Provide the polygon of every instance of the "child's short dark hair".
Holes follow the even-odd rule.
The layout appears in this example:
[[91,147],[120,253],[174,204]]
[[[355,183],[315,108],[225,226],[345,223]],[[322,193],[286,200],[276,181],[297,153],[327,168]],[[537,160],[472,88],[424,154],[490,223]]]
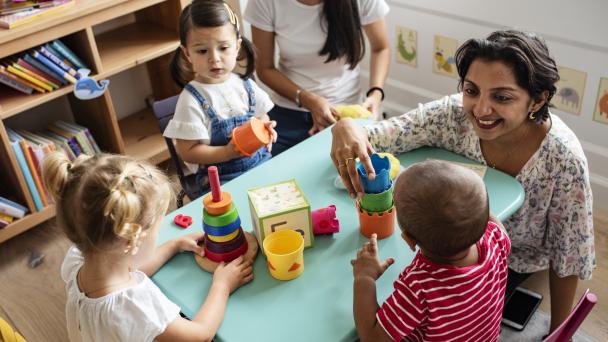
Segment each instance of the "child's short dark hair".
[[439,257],[448,257],[464,250],[480,239],[484,234],[489,218],[489,206],[487,194],[483,180],[472,171],[456,164],[437,160],[427,160],[413,165],[403,172],[396,181],[394,192],[394,201],[397,212],[398,222],[403,232],[416,241],[420,247]]

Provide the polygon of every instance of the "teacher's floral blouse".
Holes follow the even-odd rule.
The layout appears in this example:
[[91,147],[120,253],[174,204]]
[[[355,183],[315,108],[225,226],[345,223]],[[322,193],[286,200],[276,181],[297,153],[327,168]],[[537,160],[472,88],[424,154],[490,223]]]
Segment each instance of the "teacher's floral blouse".
[[[592,195],[589,179],[587,161],[577,137],[557,116],[551,115],[552,126],[536,152],[524,166],[516,177],[525,190],[525,200],[520,209],[504,222],[512,244],[509,267],[517,272],[530,273],[552,267],[559,277],[576,275],[583,279],[589,279],[596,264],[595,258],[592,211]],[[423,146],[434,146],[448,150],[487,165],[481,151],[479,140],[471,124],[463,114],[462,94],[455,94],[423,105],[405,114],[366,127],[371,144],[376,150],[398,154]]]

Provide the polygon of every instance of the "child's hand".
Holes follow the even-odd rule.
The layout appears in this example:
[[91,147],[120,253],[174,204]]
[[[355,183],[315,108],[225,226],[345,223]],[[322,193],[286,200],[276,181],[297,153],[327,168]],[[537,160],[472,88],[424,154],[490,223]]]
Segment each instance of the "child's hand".
[[231,293],[240,286],[249,282],[253,279],[253,270],[251,260],[245,260],[243,256],[241,256],[227,264],[223,262],[219,264],[213,275],[213,282],[217,282],[226,286],[229,288]]
[[204,247],[199,245],[198,243],[202,238],[203,240],[204,232],[200,232],[192,233],[175,239],[176,244],[179,252],[189,251],[201,256],[204,256]]
[[273,143],[275,143],[277,140],[278,135],[275,129],[273,128],[277,125],[276,121],[272,120],[264,122],[264,124],[271,135],[271,139],[270,143],[266,145],[268,152],[271,152]]
[[394,263],[394,258],[388,258],[382,262],[378,259],[377,234],[372,234],[371,239],[357,252],[357,256],[355,260],[351,260],[351,264],[353,267],[353,272],[355,279],[367,277],[371,278],[375,281],[381,276],[388,267]]

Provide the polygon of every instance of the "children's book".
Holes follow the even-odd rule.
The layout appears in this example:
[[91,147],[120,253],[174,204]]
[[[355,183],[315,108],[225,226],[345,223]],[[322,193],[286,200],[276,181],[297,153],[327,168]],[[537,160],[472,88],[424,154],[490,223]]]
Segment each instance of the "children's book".
[[50,43],[53,49],[54,49],[62,55],[67,59],[75,66],[77,70],[80,69],[89,69],[75,53],[67,47],[64,43],[57,39]]
[[12,73],[8,72],[6,68],[4,66],[0,65],[0,74],[2,74],[12,79],[16,82],[17,82],[39,92],[44,92],[44,90],[34,84],[33,84],[26,80],[19,77],[18,77]]
[[16,132],[9,128],[6,128],[9,138],[12,147],[16,158],[22,173],[25,179],[28,189],[33,200],[37,210],[42,210],[44,206],[43,205],[35,183],[32,174],[22,150],[20,143],[23,138],[19,136]]
[[26,94],[30,94],[33,92],[33,88],[23,83],[18,81],[14,75],[7,74],[4,70],[0,70],[0,83],[2,83],[10,87]]
[[77,157],[82,153],[83,153],[78,143],[74,137],[71,137],[65,136],[61,133],[57,133],[61,130],[57,127],[55,127],[51,125],[47,127],[47,129],[46,133],[51,136],[55,138],[66,142],[73,153],[75,157]]
[[31,150],[29,144],[26,139],[22,138],[19,142],[21,148],[35,185],[42,204],[45,208],[48,204],[42,179],[39,175],[38,168],[34,161],[36,157],[35,153]]
[[27,73],[22,71],[21,69],[18,69],[11,65],[8,65],[6,68],[7,71],[15,75],[16,76],[26,80],[27,81],[41,88],[45,91],[52,91],[53,89],[51,86],[45,83],[40,81],[34,77],[33,77]]
[[72,62],[71,62],[60,53],[54,48],[52,46],[50,43],[48,43],[44,45],[45,48],[54,55],[60,58],[65,64],[74,69],[76,68]]
[[62,83],[58,80],[47,74],[41,70],[36,68],[28,63],[24,60],[20,58],[17,60],[17,64],[18,64],[24,68],[27,69],[43,78],[49,83],[53,85],[54,87],[59,88],[61,84]]
[[45,132],[40,132],[39,135],[53,142],[57,148],[64,152],[70,161],[74,161],[76,157],[76,156],[65,138],[64,139],[60,139],[55,136],[57,135],[51,134],[52,132],[47,131]]
[[75,84],[77,80],[54,63],[49,59],[37,51],[32,51],[31,54],[34,58],[59,75],[64,79],[73,84]]
[[75,5],[75,0],[56,0],[52,1],[48,1],[52,3],[45,7],[31,8],[27,10],[1,15],[0,16],[0,28],[10,29],[28,23],[45,16],[50,15],[71,7]]
[[94,138],[87,127],[82,126],[76,123],[70,123],[64,122],[65,124],[75,128],[76,129],[84,132],[91,146],[95,153],[101,153],[101,151],[99,147]]
[[96,152],[95,148],[93,147],[85,133],[85,129],[88,131],[87,129],[81,126],[80,127],[76,127],[72,124],[59,120],[53,124],[57,126],[64,129],[70,133],[74,134],[74,136],[77,140],[79,144],[83,149],[86,154],[91,156],[95,154]]
[[78,73],[72,68],[63,62],[63,60],[59,58],[61,57],[56,56],[47,49],[42,46],[38,48],[40,52],[41,53],[51,61],[62,69],[70,75],[77,79],[81,78],[80,77]]
[[24,206],[0,196],[0,212],[6,215],[16,218],[22,218],[29,210]]
[[55,79],[60,81],[60,83],[64,85],[68,84],[68,81],[56,73],[28,54],[26,54],[21,57],[25,60],[25,61],[37,69],[40,70],[49,75]]
[[[9,223],[13,222],[14,218],[11,216],[4,214],[0,212],[0,220],[2,220],[8,223]],[[0,204],[1,206],[1,202]]]
[[42,76],[38,73],[31,70],[16,62],[12,63],[12,65],[15,69],[19,70],[24,73],[51,87],[53,89],[58,89],[59,87],[58,85],[50,81]]

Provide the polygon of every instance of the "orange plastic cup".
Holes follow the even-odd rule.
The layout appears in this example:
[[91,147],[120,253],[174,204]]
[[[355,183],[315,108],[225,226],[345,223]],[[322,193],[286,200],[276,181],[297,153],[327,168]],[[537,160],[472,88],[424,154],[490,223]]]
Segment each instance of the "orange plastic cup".
[[394,206],[387,210],[382,212],[369,212],[361,209],[359,200],[358,199],[356,204],[357,208],[357,211],[359,215],[360,229],[361,234],[369,238],[371,238],[372,233],[376,233],[379,240],[390,236],[394,232],[395,220],[395,211]]
[[246,123],[236,128],[232,132],[232,140],[237,150],[242,154],[246,156],[250,156],[256,152],[259,149],[270,142],[271,134],[262,121],[254,117]]

